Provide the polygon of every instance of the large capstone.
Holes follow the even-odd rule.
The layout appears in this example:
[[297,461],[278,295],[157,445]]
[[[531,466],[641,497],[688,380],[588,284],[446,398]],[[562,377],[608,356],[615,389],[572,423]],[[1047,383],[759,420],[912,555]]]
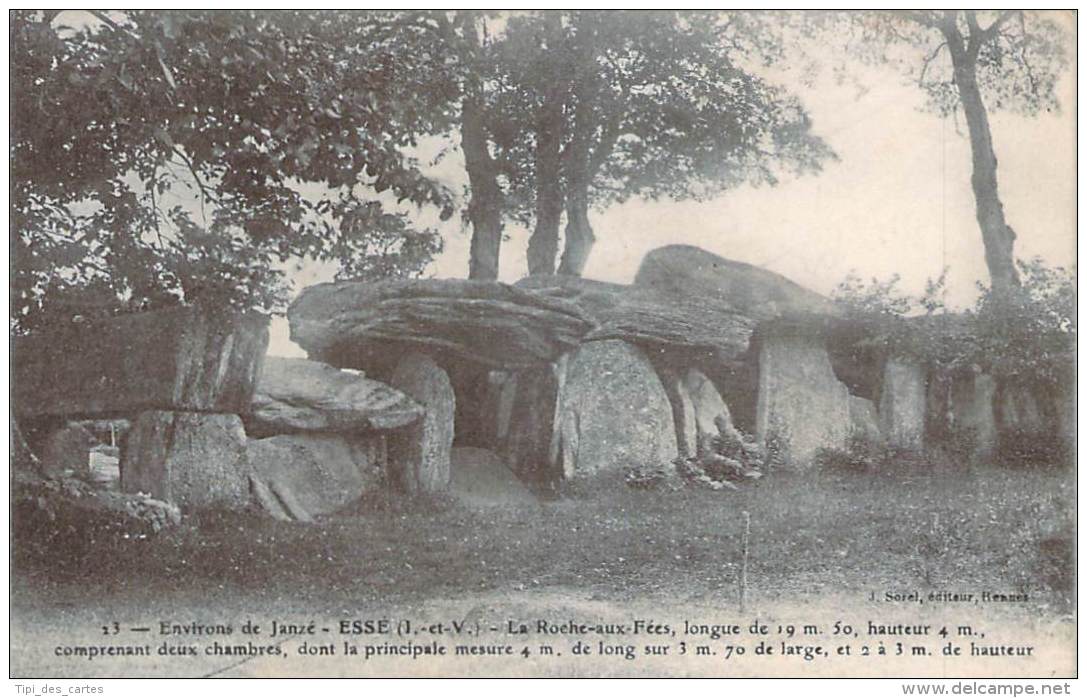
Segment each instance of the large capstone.
[[918,362],[901,358],[891,358],[885,363],[879,410],[881,431],[887,444],[893,447],[910,450],[920,450],[924,444],[926,397],[926,377],[924,368]]
[[424,408],[424,419],[389,433],[388,455],[390,480],[397,488],[410,493],[433,493],[447,490],[450,482],[450,452],[454,438],[455,396],[448,375],[433,359],[422,353],[410,353],[400,361],[390,379],[390,384],[412,398]]
[[726,259],[694,246],[682,245],[671,245],[650,251],[643,259],[634,281],[635,286],[651,288],[664,293],[688,297],[706,304],[718,304],[750,317],[762,320],[783,316],[814,314],[836,315],[839,311],[830,300],[779,275],[749,264]]
[[849,392],[837,378],[831,366],[822,336],[808,324],[779,323],[760,332],[759,347],[759,385],[756,424],[757,438],[766,446],[769,456],[794,469],[803,469],[810,466],[819,450],[825,448],[846,449],[850,430]]
[[531,290],[543,296],[575,305],[592,323],[592,328],[583,338],[584,342],[612,339],[620,339],[636,346],[654,358],[665,357],[672,366],[711,365],[730,362],[746,351],[755,324],[752,319],[736,311],[730,304],[684,292],[663,293],[655,288],[620,285],[565,275],[537,275],[517,281],[517,287]]
[[304,290],[288,311],[292,339],[307,351],[310,357],[340,367],[358,368],[384,376],[390,369],[390,359],[412,350],[463,359],[498,368],[521,367],[548,363],[576,345],[591,328],[591,323],[570,303],[496,282],[455,279],[412,279],[375,282],[341,282],[315,285]]
[[350,432],[387,430],[403,427],[422,418],[423,408],[402,392],[380,382],[318,362],[304,359],[267,357],[264,362],[251,408],[246,416],[249,435],[268,435],[303,431]]
[[314,358],[338,367],[361,369],[372,375],[387,376],[396,358],[414,349],[432,355],[448,370],[468,364],[505,370],[517,370],[547,364],[582,343],[618,338],[640,347],[651,356],[668,355],[671,365],[710,367],[731,360],[746,351],[755,321],[720,298],[704,298],[681,290],[663,293],[654,288],[618,285],[566,276],[537,276],[524,279],[513,286],[491,281],[447,279],[421,279],[323,284],[307,288],[289,309],[292,338]]
[[646,356],[634,346],[618,339],[584,344],[561,361],[557,424],[558,432],[557,451],[564,476],[570,478],[635,467],[666,466],[679,456],[671,406],[660,380]]
[[127,433],[121,453],[120,473],[122,491],[129,493],[145,493],[156,499],[170,502],[187,509],[214,507],[241,508],[247,504],[249,491],[246,452],[246,435],[240,418],[236,415],[163,411],[147,411],[138,415]]
[[315,516],[331,514],[357,500],[364,492],[376,488],[383,478],[386,454],[385,438],[379,435],[358,436],[323,433],[280,435],[248,441],[248,457],[253,495],[258,505],[271,516],[283,520],[311,521]]
[[65,327],[14,339],[13,406],[18,417],[62,416],[71,418],[134,414],[146,410],[200,411],[230,413],[246,411],[252,399],[256,380],[268,343],[268,318],[264,315],[211,312],[194,306],[71,323]]

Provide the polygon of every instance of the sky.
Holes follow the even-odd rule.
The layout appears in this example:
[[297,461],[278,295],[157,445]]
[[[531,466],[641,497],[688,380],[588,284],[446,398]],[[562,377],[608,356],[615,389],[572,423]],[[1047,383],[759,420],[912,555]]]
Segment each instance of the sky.
[[[971,156],[964,123],[922,111],[923,92],[891,68],[871,68],[859,73],[858,83],[839,84],[828,74],[809,86],[787,69],[774,76],[802,100],[812,120],[813,129],[839,156],[818,175],[784,179],[775,187],[739,187],[710,202],[632,201],[593,213],[591,219],[598,239],[585,270],[586,277],[621,283],[630,282],[647,250],[678,243],[697,245],[719,255],[772,270],[826,295],[852,271],[865,278],[901,275],[900,289],[915,294],[948,266],[947,302],[954,306],[970,305],[976,296],[976,283],[988,279],[970,184]],[[1075,265],[1076,220],[1075,75],[1069,70],[1058,83],[1061,111],[1030,118],[1003,113],[990,114],[1002,198],[1009,224],[1017,231],[1016,254],[1023,259],[1039,255],[1050,264],[1070,267]],[[419,213],[419,224],[441,226],[446,247],[426,274],[435,278],[467,276],[469,232],[458,219],[440,225],[434,213]],[[500,280],[511,282],[525,276],[527,231],[508,225],[501,255]],[[430,170],[430,174],[459,192],[466,180],[458,151]],[[313,283],[331,280],[335,269],[323,264],[304,264],[289,273],[296,291]],[[273,319],[271,355],[305,356],[290,340],[285,318]]]

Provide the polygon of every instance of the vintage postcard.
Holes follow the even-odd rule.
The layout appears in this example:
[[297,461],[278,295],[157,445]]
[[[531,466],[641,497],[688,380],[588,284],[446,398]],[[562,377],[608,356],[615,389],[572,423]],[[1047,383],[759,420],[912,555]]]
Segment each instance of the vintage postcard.
[[1035,692],[1061,693],[1077,675],[1076,12],[1019,10],[683,11],[565,10],[28,10],[9,11],[10,677],[25,696],[56,686],[94,693],[97,679],[143,677],[753,677],[959,679],[990,686],[1028,678]]

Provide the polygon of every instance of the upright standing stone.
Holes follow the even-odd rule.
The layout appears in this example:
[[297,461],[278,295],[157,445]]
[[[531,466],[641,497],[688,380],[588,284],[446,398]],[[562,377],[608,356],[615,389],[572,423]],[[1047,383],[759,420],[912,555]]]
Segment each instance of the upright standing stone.
[[882,436],[879,425],[877,410],[871,400],[850,394],[849,399],[850,427],[850,437],[869,443],[882,443]]
[[684,378],[687,392],[690,396],[694,410],[697,450],[699,454],[713,452],[713,441],[720,436],[729,437],[733,439],[741,439],[740,435],[733,425],[730,410],[715,385],[706,375],[696,368],[690,368]]
[[1003,433],[1009,435],[1046,435],[1051,424],[1047,424],[1044,399],[1050,397],[1045,390],[1025,382],[1008,381],[1003,381],[997,392],[996,402],[998,422]]
[[608,340],[583,344],[569,356],[559,388],[557,452],[566,478],[634,467],[666,466],[679,456],[672,408],[661,382],[649,361],[640,350],[620,340]]
[[657,371],[671,403],[676,434],[678,453],[681,458],[695,458],[698,454],[698,426],[696,422],[695,406],[685,380],[674,370],[667,368],[662,368]]
[[388,383],[424,406],[425,414],[422,420],[389,433],[388,442],[388,454],[390,481],[404,491],[429,493],[446,491],[450,483],[450,454],[454,436],[455,396],[449,377],[441,367],[425,354],[412,353],[402,358]]
[[315,516],[331,514],[358,499],[364,492],[377,486],[382,477],[385,464],[385,438],[380,435],[345,435],[329,433],[309,433],[280,435],[248,442],[248,457],[253,488],[258,504],[275,518],[308,521]]
[[556,427],[556,410],[559,386],[558,365],[547,365],[538,368],[526,369],[511,374],[503,387],[498,414],[498,453],[512,470],[525,480],[541,483],[553,482],[558,476],[553,445]]
[[187,509],[211,507],[243,508],[248,502],[248,481],[246,451],[246,437],[240,417],[235,415],[162,411],[149,411],[140,414],[133,422],[123,444],[120,467],[122,491],[129,493],[142,492]]
[[996,393],[996,382],[992,377],[986,374],[971,372],[958,375],[952,378],[951,389],[951,413],[952,417],[951,432],[953,436],[957,435],[961,438],[968,434],[972,444],[973,456],[980,458],[985,458],[993,454],[997,445],[997,433],[994,409],[994,401]]
[[802,324],[783,323],[766,329],[759,342],[759,387],[756,421],[757,438],[770,450],[781,449],[776,453],[786,467],[805,469],[811,465],[818,450],[823,448],[845,449],[850,430],[849,395],[847,389],[834,374],[823,340],[818,332]]
[[1061,385],[1058,392],[1056,407],[1059,432],[1069,461],[1075,463],[1078,430],[1077,417],[1077,384],[1074,377]]
[[885,363],[879,410],[881,432],[889,446],[916,451],[923,447],[924,439],[926,401],[926,381],[924,369],[919,363],[901,358],[891,358]]

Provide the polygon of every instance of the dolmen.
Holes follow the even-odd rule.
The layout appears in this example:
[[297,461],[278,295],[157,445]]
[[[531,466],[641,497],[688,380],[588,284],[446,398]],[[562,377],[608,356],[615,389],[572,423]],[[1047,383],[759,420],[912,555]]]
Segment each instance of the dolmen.
[[[759,447],[775,469],[803,472],[815,466],[824,450],[848,450],[860,440],[897,453],[967,442],[974,458],[990,455],[1004,430],[1074,433],[1074,400],[995,380],[978,366],[949,373],[877,340],[882,329],[851,316],[835,303],[772,272],[678,244],[650,251],[629,286],[559,275],[529,277],[514,284],[464,279],[404,279],[323,283],[304,289],[287,311],[291,337],[309,358],[267,357],[268,318],[188,307],[83,322],[14,340],[15,430],[26,437],[26,462],[43,471],[81,458],[88,439],[71,424],[79,420],[124,418],[131,424],[120,448],[121,489],[173,503],[183,509],[256,507],[278,519],[306,521],[348,509],[379,488],[417,496],[454,494],[477,500],[497,491],[508,502],[524,502],[517,480],[535,490],[647,468],[672,469],[691,459],[719,457],[721,443]],[[898,330],[937,320],[906,318]]]

